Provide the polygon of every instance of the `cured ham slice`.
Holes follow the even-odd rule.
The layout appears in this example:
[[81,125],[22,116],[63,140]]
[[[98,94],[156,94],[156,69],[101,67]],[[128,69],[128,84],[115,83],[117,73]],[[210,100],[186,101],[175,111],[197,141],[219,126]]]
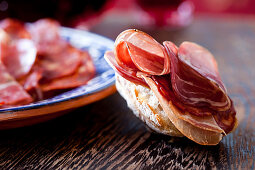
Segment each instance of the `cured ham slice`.
[[41,85],[42,92],[43,91],[47,91],[59,89],[66,89],[73,88],[86,84],[89,80],[95,76],[95,68],[92,60],[90,56],[87,52],[80,52],[81,58],[81,65],[75,72],[75,73],[69,76],[64,77],[56,79]]
[[36,45],[38,52],[38,61],[37,63],[38,67],[42,68],[43,72],[42,78],[48,81],[66,76],[73,74],[77,69],[81,63],[80,51],[71,46],[64,40],[60,38],[59,31],[59,23],[54,20],[48,19],[42,19],[28,26],[28,29],[31,35],[32,39]]
[[36,45],[38,52],[39,55],[49,55],[60,52],[60,51],[68,45],[68,43],[62,39],[61,38],[59,34],[60,30],[60,26],[58,22],[54,20],[50,19],[41,19],[29,25],[27,25],[27,28],[30,34],[32,39]]
[[8,18],[9,19],[2,20],[0,23],[0,28],[2,28],[5,32],[9,33],[8,34],[11,38],[12,39],[30,39],[31,37],[29,33],[26,29],[24,23],[17,20]]
[[2,108],[19,105],[26,104],[32,102],[32,98],[30,96],[22,87],[22,86],[17,83],[14,79],[7,71],[4,66],[0,63],[0,101],[1,105],[0,108]]
[[7,70],[15,79],[19,79],[28,74],[32,67],[35,61],[36,57],[36,48],[34,44],[31,40],[27,39],[18,39],[9,43],[0,42],[1,49],[0,58]]
[[209,114],[213,115],[219,126],[228,134],[235,126],[237,121],[235,117],[236,113],[234,108],[233,103],[226,93],[226,91],[218,72],[217,64],[213,56],[209,51],[202,47],[194,43],[189,42],[185,42],[181,44],[177,55],[176,52],[176,47],[170,42],[164,42],[164,45],[168,52],[171,59],[171,74],[172,88],[176,97],[184,104],[189,106],[185,107],[193,114],[199,116],[204,116]]
[[48,81],[70,75],[74,73],[80,65],[81,61],[81,58],[80,51],[74,48],[69,45],[64,48],[60,51],[55,52],[48,55],[39,56],[36,65],[43,70],[43,76],[42,74],[44,80]]
[[142,85],[147,86],[147,84],[143,79],[136,76],[137,73],[138,72],[131,69],[124,69],[120,66],[118,64],[115,59],[114,53],[111,51],[107,51],[104,56],[105,58],[112,67],[117,73],[123,77],[124,77],[128,80],[137,84],[141,84]]
[[[226,95],[225,88],[220,78],[218,71],[217,64],[213,56],[209,51],[202,47],[194,43],[189,42],[185,42],[181,44],[177,55],[170,55],[172,64],[171,67],[171,73],[172,86],[175,93],[178,98],[184,103],[193,106],[203,107],[208,107],[214,110],[219,111],[225,111],[229,109],[231,103],[229,97]],[[169,48],[168,46],[169,42],[165,42],[165,47]]]
[[117,63],[122,67],[125,67],[126,69],[139,70],[152,75],[161,75],[170,73],[170,59],[162,45],[161,46],[158,42],[148,35],[140,31],[136,30],[128,30],[121,33],[117,38],[115,42],[115,49],[114,51],[116,58]]
[[15,79],[19,79],[27,74],[31,69],[35,61],[37,52],[36,48],[34,44],[30,39],[31,37],[24,24],[24,23],[21,22],[14,19],[6,19],[0,22],[0,24],[1,31],[0,40],[1,38],[0,45],[1,51],[0,58],[7,70]]

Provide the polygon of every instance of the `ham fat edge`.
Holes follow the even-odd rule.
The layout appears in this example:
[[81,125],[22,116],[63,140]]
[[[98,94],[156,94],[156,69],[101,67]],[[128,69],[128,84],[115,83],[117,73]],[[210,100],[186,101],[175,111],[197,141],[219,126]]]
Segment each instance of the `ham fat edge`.
[[116,38],[114,51],[109,51],[104,54],[107,61],[120,76],[136,84],[142,85],[150,88],[158,99],[164,111],[168,116],[170,120],[183,135],[196,142],[203,145],[215,145],[219,143],[223,136],[231,132],[237,125],[236,112],[232,101],[227,94],[226,89],[219,75],[217,63],[212,54],[206,49],[196,43],[188,42],[184,42],[178,47],[173,43],[169,41],[165,41],[162,45],[150,36],[141,31],[131,29],[123,32]]

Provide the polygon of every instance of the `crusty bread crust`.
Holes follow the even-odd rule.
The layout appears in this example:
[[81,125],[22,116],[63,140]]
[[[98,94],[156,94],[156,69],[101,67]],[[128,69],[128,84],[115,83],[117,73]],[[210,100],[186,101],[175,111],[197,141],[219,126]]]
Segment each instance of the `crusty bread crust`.
[[154,94],[150,89],[140,85],[137,85],[125,79],[116,73],[116,87],[118,91],[121,95],[127,102],[128,106],[133,112],[134,114],[147,124],[149,128],[158,133],[164,134],[166,135],[182,137],[183,135],[179,131],[172,123],[169,119],[168,117],[163,110],[158,100]]

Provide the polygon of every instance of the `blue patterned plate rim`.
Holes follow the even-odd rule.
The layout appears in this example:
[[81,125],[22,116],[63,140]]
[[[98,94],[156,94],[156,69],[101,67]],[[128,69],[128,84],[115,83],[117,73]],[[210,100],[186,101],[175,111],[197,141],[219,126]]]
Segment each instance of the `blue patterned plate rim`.
[[111,39],[102,36],[97,34],[82,30],[75,29],[63,27],[61,27],[60,33],[62,37],[68,41],[74,46],[83,50],[88,50],[94,62],[96,69],[97,75],[92,79],[87,84],[63,93],[52,98],[36,102],[26,105],[8,108],[4,109],[0,109],[0,114],[4,114],[9,113],[20,111],[33,109],[45,106],[52,105],[62,102],[67,101],[96,93],[101,91],[113,85],[114,85],[115,81],[114,72],[104,59],[104,55],[105,51],[113,49],[114,43]]

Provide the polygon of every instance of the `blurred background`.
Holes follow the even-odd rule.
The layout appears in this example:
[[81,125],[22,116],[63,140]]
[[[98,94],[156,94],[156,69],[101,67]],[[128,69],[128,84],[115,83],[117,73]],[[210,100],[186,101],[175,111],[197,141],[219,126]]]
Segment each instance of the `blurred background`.
[[235,16],[238,15],[255,16],[255,0],[172,0],[46,0],[0,0],[0,19],[8,17],[16,18],[28,22],[36,21],[38,19],[47,17],[54,18],[59,21],[62,25],[84,29],[91,29],[101,23],[106,21],[112,24],[127,22],[131,25],[145,26],[152,28],[181,28],[189,25],[194,17],[204,15],[212,15],[220,17],[224,15],[231,15]]

